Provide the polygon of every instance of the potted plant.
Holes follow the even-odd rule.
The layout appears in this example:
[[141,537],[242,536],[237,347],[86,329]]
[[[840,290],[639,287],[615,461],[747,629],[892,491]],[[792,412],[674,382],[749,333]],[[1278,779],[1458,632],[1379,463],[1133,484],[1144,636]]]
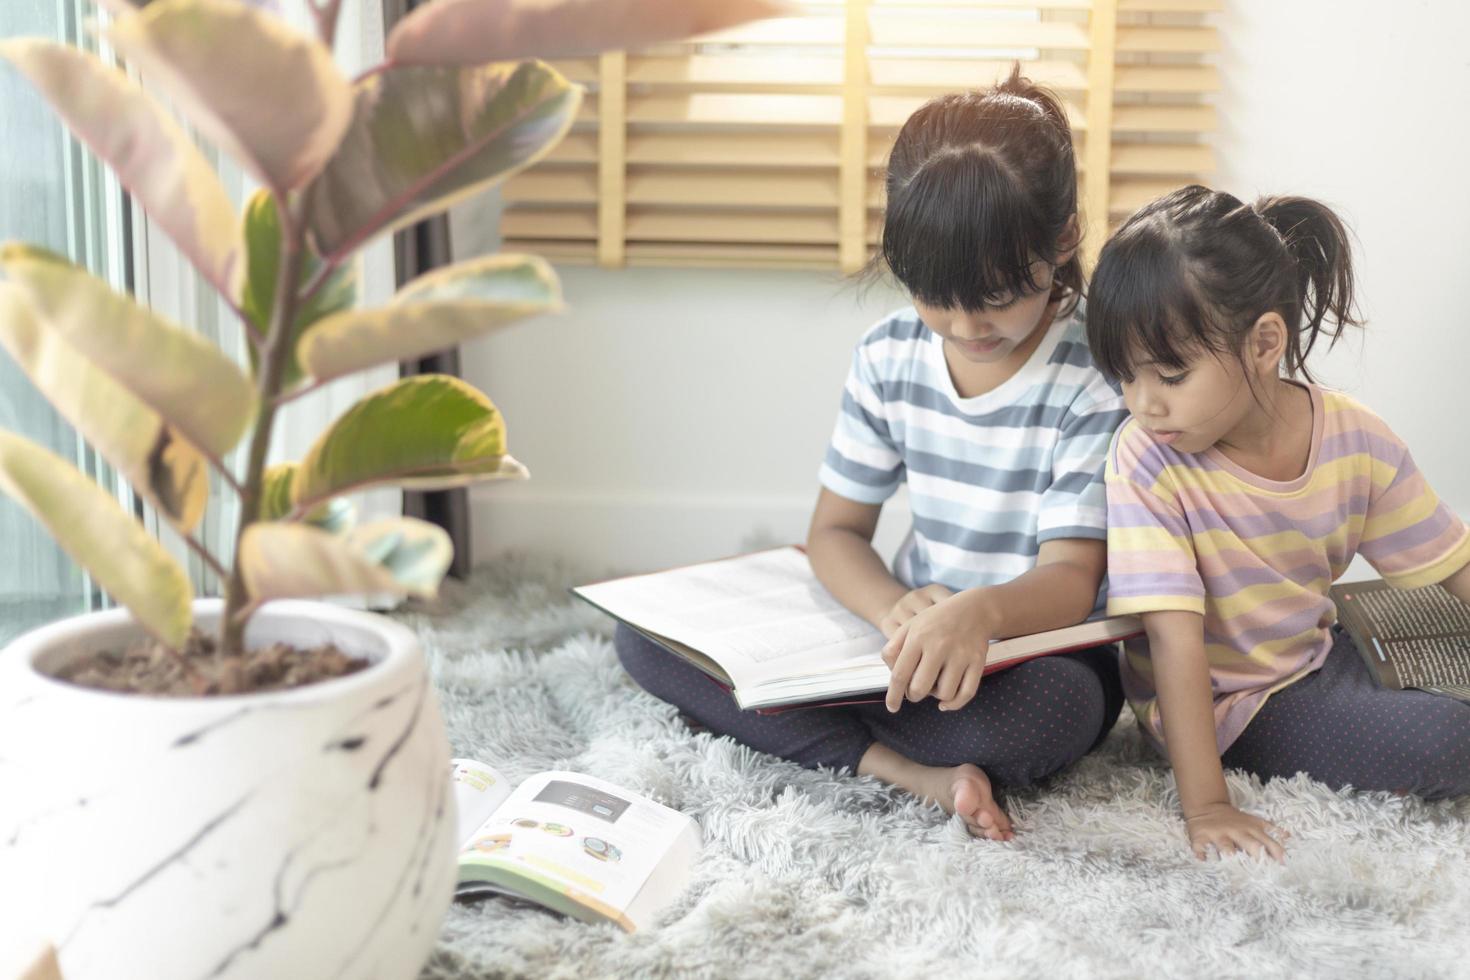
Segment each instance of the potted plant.
[[[266,465],[278,410],[303,393],[357,370],[419,356],[559,305],[558,282],[534,256],[496,255],[455,264],[410,282],[382,309],[357,309],[354,253],[364,244],[491,185],[542,157],[573,123],[581,92],[544,63],[511,59],[634,47],[729,25],[775,10],[762,0],[437,0],[404,19],[387,37],[388,61],[349,81],[329,56],[340,0],[309,0],[319,37],[299,35],[259,4],[234,0],[99,0],[112,13],[106,39],[201,135],[235,158],[260,186],[240,214],[183,128],[126,75],[83,51],[32,38],[0,42],[0,54],[29,79],[237,313],[252,357],[246,367],[60,257],[21,243],[0,244],[0,343],[62,414],[226,582],[221,598],[196,598],[186,572],[115,500],[55,454],[0,431],[0,487],[29,510],[120,607],[55,623],[15,640],[0,657],[0,930],[27,923],[58,950],[66,977],[272,976],[413,976],[433,945],[454,878],[448,745],[416,638],[391,620],[314,600],[349,593],[432,595],[450,562],[450,543],[439,528],[407,517],[358,525],[341,496],[381,484],[435,489],[527,475],[506,450],[504,421],[486,396],[452,376],[407,377],[365,397],[328,427],[301,461]],[[241,499],[232,557],[214,556],[195,538],[212,472]],[[242,473],[225,466],[226,453],[249,439]],[[111,671],[110,691],[74,682]]]

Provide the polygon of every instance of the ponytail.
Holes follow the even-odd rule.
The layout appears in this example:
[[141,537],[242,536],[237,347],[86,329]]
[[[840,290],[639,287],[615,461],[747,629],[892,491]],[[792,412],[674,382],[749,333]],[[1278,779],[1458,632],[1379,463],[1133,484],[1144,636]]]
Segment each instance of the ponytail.
[[[1339,339],[1345,327],[1362,325],[1354,308],[1354,280],[1347,229],[1332,210],[1318,201],[1297,196],[1271,196],[1258,199],[1251,208],[1276,234],[1296,266],[1299,304],[1304,320],[1296,335],[1297,342],[1286,350],[1287,375],[1294,376],[1298,371],[1311,379],[1304,363],[1323,331],[1329,334],[1329,349]],[[1329,314],[1335,324],[1331,328],[1323,326]]]

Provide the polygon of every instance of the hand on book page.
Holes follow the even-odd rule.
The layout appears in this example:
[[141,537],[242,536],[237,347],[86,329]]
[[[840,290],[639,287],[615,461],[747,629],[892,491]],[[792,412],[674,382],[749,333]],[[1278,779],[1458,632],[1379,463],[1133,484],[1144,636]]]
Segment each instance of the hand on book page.
[[[894,678],[892,662],[883,660],[886,633],[842,605],[817,579],[804,552],[791,546],[577,587],[571,591],[708,675],[730,691],[741,708],[764,711],[793,707],[876,701]],[[1034,657],[1089,648],[1139,634],[1142,625],[1132,617],[1099,618],[1061,626],[1070,614],[1060,603],[1053,570],[1046,573],[1048,581],[1031,589],[1038,599],[1024,605],[1018,624],[1007,605],[1005,631],[970,627],[980,635],[1007,637],[990,642],[987,649],[967,648],[985,673],[1008,668]],[[974,597],[983,604],[997,597],[992,588],[951,595],[941,586],[909,593],[890,612],[893,630],[912,630],[940,610],[957,613]],[[928,693],[949,694],[948,711],[962,705],[961,691],[978,689],[980,679],[945,674],[941,664],[929,680]],[[913,674],[892,690],[894,707],[902,702]],[[920,650],[929,633],[919,631]]]
[[954,595],[953,591],[937,582],[908,592],[899,598],[878,624],[884,637],[891,638],[896,630],[919,613]]
[[882,656],[893,672],[884,701],[890,713],[898,711],[904,699],[917,702],[931,695],[938,698],[940,710],[955,710],[964,706],[976,695],[981,682],[994,626],[987,617],[978,589],[947,596],[922,609],[895,629],[883,649]]

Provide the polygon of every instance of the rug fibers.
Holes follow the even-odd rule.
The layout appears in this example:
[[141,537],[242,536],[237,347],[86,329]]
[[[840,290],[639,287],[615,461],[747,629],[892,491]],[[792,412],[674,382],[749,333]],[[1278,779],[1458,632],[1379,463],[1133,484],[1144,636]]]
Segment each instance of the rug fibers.
[[618,666],[605,617],[568,596],[565,588],[589,577],[559,564],[514,557],[447,587],[439,602],[397,614],[421,636],[431,660],[454,753],[490,762],[515,781],[550,767],[589,773],[635,789],[697,819],[705,846],[690,887],[656,927],[632,935],[496,900],[452,907],[424,980],[514,977],[907,978],[955,974],[999,978],[1229,977],[1470,978],[1470,800],[1435,803],[1380,794],[1339,793],[1301,777],[1264,784],[1235,772],[1227,777],[1237,803],[1293,832],[1285,866],[1241,857],[1201,864],[1188,853],[1170,770],[1147,748],[1127,711],[1101,748],[1045,785],[1003,799],[1020,832],[1011,844],[977,841],[942,811],[870,779],[804,769],[688,727],[671,707],[642,692]]

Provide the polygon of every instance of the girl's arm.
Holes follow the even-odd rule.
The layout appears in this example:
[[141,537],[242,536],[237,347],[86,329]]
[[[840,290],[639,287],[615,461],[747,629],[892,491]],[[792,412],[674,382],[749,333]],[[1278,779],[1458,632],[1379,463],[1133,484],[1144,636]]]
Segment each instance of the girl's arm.
[[871,544],[881,510],[881,504],[865,504],[845,498],[824,488],[820,492],[807,539],[807,554],[816,577],[841,603],[877,627],[900,598],[910,591],[892,576]]
[[1441,583],[1449,592],[1466,604],[1470,604],[1470,565],[1469,563]]
[[957,596],[957,602],[972,606],[988,628],[987,637],[997,640],[1080,624],[1093,610],[1106,568],[1106,545],[1104,541],[1080,538],[1059,538],[1044,542],[1039,546],[1036,564],[1032,569],[1003,584],[966,590]]
[[1284,859],[1283,830],[1255,816],[1241,812],[1233,806],[1225,781],[1217,745],[1209,668],[1204,649],[1203,616],[1195,612],[1163,611],[1143,614],[1168,754],[1175,776],[1190,843],[1196,857],[1205,858],[1212,844],[1222,857],[1242,848],[1255,857],[1263,851],[1279,861]]

